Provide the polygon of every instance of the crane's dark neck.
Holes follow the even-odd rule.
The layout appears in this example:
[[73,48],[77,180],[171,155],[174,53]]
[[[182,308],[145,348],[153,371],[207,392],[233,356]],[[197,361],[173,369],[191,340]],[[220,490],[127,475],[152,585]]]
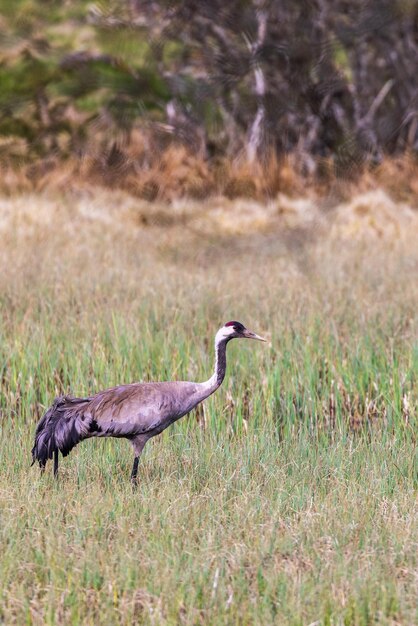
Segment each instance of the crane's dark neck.
[[203,392],[203,398],[207,397],[217,390],[224,380],[226,369],[226,348],[229,338],[222,337],[221,339],[216,338],[215,343],[215,370],[211,378],[205,382],[201,384]]
[[226,347],[229,339],[224,339],[215,344],[215,355],[216,353],[215,362],[215,369],[213,377],[216,381],[217,387],[221,385],[224,379],[226,371]]

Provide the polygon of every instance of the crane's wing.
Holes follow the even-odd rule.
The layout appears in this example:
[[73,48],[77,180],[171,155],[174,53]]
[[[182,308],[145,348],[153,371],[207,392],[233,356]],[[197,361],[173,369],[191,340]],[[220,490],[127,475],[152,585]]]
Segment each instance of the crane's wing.
[[187,382],[162,382],[160,383],[136,383],[120,386],[106,390],[95,395],[84,409],[85,416],[97,423],[98,429],[95,436],[132,436],[149,433],[151,436],[160,432],[172,423],[187,413],[200,401],[197,397],[199,384]]

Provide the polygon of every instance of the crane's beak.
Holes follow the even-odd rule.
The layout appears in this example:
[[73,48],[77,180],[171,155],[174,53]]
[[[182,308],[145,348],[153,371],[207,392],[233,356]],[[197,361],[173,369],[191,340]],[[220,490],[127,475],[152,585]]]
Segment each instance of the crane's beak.
[[258,335],[247,329],[245,329],[242,334],[243,334],[244,337],[251,339],[258,340],[264,342],[268,341],[264,338]]

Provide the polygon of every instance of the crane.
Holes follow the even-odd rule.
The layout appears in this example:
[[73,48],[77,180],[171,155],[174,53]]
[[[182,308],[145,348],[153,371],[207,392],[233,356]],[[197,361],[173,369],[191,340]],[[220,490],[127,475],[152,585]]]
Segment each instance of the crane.
[[125,438],[131,441],[134,451],[134,460],[131,475],[131,481],[136,484],[139,458],[147,441],[157,435],[186,414],[217,390],[224,380],[226,368],[226,346],[230,340],[244,338],[267,341],[237,321],[230,321],[219,329],[215,337],[215,367],[213,375],[206,382],[175,381],[135,383],[117,386],[97,393],[89,397],[80,398],[69,396],[57,397],[37,425],[32,453],[32,466],[37,460],[43,472],[48,460],[54,458],[54,477],[58,472],[58,455],[60,451],[64,457],[82,440],[93,437],[112,437]]

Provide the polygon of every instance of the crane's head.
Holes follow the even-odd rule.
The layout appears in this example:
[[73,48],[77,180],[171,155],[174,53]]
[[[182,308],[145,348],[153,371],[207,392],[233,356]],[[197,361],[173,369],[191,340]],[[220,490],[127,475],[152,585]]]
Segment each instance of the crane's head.
[[241,323],[237,321],[229,321],[219,330],[216,336],[216,341],[228,340],[235,338],[242,338],[253,339],[265,342],[267,340],[262,337],[249,330]]

